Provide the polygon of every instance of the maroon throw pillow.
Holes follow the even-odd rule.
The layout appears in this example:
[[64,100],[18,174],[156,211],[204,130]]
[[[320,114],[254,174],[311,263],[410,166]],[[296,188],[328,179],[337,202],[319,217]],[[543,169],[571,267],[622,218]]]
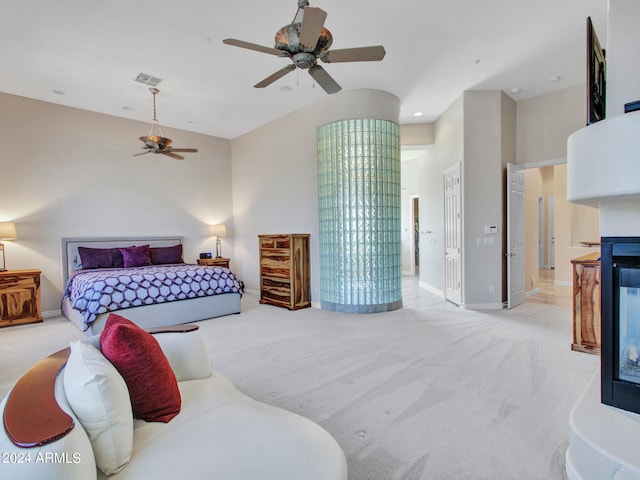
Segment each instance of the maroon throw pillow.
[[134,267],[144,266],[148,266],[152,264],[149,252],[149,245],[144,245],[142,246],[137,246],[122,248],[119,249],[122,255],[123,260],[125,268]]
[[153,265],[172,264],[176,264],[183,263],[182,252],[182,247],[181,243],[176,245],[167,247],[150,247],[149,250],[151,261]]
[[114,366],[123,378],[128,388],[132,406],[133,416],[151,422],[168,422],[180,412],[181,406],[181,399],[175,375],[159,344],[151,334],[145,331],[126,318],[116,314],[110,314],[100,337],[100,346],[103,354]]

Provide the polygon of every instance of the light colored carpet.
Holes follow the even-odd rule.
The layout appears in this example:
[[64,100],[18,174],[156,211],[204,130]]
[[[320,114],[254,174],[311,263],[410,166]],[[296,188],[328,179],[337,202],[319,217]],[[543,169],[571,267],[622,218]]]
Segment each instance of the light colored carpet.
[[[478,480],[563,479],[569,413],[598,366],[600,357],[571,351],[571,307],[528,302],[510,311],[477,312],[460,309],[418,288],[413,281],[404,280],[404,309],[382,314],[354,315],[310,309],[293,312],[257,303],[255,294],[244,295],[242,314],[199,322],[216,368],[244,392],[258,400],[288,409],[316,421],[334,435],[347,454],[351,480],[428,480],[445,479]],[[60,318],[46,320],[44,324],[13,327],[0,331],[0,395],[4,395],[19,376],[37,360],[83,336],[72,324]]]

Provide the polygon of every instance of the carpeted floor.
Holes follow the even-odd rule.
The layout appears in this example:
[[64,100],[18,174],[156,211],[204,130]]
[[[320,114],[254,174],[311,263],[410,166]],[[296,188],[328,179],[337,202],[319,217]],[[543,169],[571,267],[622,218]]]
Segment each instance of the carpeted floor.
[[[343,314],[310,308],[293,312],[257,303],[257,295],[249,293],[243,299],[242,314],[199,322],[215,366],[241,390],[257,400],[283,407],[316,421],[333,434],[347,455],[351,480],[468,480],[551,480],[564,478],[564,455],[568,442],[568,420],[570,411],[599,365],[599,357],[571,351],[571,306],[529,301],[512,310],[485,312],[463,310],[420,289],[413,279],[404,279],[404,308],[394,312],[366,315]],[[40,323],[0,330],[0,395],[4,395],[20,375],[42,357],[65,346],[83,334],[61,317]]]

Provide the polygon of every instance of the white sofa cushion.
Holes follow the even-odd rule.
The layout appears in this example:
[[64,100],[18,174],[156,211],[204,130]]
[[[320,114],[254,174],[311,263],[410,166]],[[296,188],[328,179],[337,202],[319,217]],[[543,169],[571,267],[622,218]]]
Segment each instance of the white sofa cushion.
[[146,478],[157,480],[173,480],[177,478],[226,480],[347,480],[348,471],[346,459],[338,444],[328,432],[310,420],[282,409],[257,402],[236,389],[230,381],[214,371],[209,378],[179,383],[183,404],[182,412],[167,424],[134,419],[134,453],[129,464],[122,471],[108,478],[112,480],[136,480]]
[[89,436],[98,468],[108,475],[118,472],[129,462],[133,448],[133,418],[128,389],[123,379],[114,367],[93,344],[90,339],[71,342],[71,353],[66,366],[64,376],[64,386],[68,401],[77,417]]
[[[190,332],[170,333],[158,333],[153,335],[161,347],[175,375],[178,382],[182,381],[206,378],[212,375],[213,371],[211,361],[203,338],[199,331],[195,330]],[[188,355],[184,354],[188,351]]]

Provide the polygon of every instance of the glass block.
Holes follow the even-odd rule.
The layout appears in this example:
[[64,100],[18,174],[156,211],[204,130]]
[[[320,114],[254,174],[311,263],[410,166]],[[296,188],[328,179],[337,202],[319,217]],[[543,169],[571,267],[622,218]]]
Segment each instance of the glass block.
[[399,126],[392,122],[375,119],[353,119],[333,123],[317,128],[318,152],[318,190],[321,297],[323,307],[358,313],[364,312],[387,311],[401,306],[400,182],[400,157]]

